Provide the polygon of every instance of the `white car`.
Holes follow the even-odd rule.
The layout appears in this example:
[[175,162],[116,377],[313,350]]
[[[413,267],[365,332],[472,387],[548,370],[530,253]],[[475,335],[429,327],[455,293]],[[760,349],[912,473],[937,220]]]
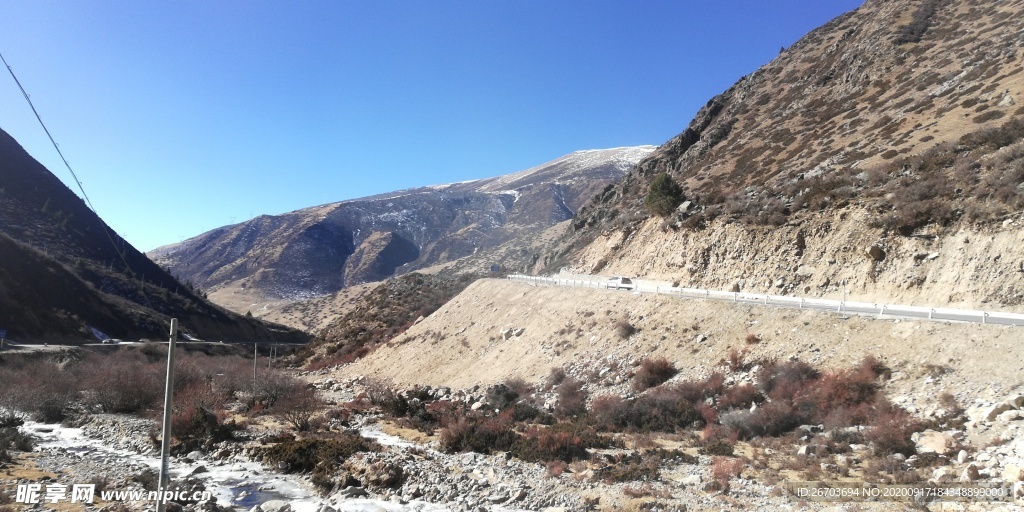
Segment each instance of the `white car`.
[[607,288],[612,289],[619,289],[632,290],[635,286],[630,278],[626,277],[617,276],[609,279]]

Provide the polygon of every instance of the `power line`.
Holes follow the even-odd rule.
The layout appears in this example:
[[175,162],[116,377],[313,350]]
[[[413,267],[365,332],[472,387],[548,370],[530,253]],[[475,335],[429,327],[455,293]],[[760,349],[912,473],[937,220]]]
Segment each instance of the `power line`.
[[102,220],[87,194],[82,183],[78,178],[45,124],[27,92],[2,54],[0,52],[0,58],[20,90],[42,128],[67,169],[73,178],[87,206],[100,220],[100,224],[108,240],[121,260],[133,280],[139,281],[140,291],[143,299],[149,307],[153,307],[145,293],[144,284],[135,274],[108,228]]

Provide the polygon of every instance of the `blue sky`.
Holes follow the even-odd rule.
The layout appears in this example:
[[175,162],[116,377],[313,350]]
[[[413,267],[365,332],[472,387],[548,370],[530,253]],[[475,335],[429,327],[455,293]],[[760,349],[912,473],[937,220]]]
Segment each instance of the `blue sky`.
[[[861,3],[849,0],[637,1],[276,1],[164,2],[37,0],[5,3],[0,21],[0,50],[26,88],[100,214],[117,231],[140,250],[147,250],[248,218],[409,187],[481,178],[522,170],[576,150],[662,143],[682,131],[705,101],[770,60],[805,33]],[[0,79],[0,126],[67,184],[72,181],[5,69]]]

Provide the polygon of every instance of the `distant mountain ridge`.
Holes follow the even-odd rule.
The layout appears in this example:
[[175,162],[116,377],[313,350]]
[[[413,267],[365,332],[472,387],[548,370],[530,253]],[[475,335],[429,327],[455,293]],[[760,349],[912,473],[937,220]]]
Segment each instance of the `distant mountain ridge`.
[[527,170],[492,178],[415,188],[308,208],[281,215],[258,217],[243,223],[221,227],[185,241],[155,249],[148,255],[183,279],[207,289],[232,284],[276,298],[299,299],[329,294],[351,285],[381,280],[391,276],[468,256],[531,233],[536,233],[570,218],[589,199],[622,176],[655,147],[649,146],[634,147],[579,151]]

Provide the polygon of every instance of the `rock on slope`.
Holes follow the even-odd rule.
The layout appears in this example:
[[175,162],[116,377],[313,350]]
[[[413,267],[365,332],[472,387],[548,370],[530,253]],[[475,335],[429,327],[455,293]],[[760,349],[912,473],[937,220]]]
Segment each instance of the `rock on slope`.
[[[645,159],[619,183],[575,215],[572,231],[537,269],[567,266],[582,271],[655,276],[697,286],[721,287],[741,283],[744,288],[812,294],[835,293],[838,282],[845,278],[856,293],[877,297],[901,295],[939,305],[944,302],[1019,304],[1024,298],[1020,255],[1011,248],[1022,243],[1020,209],[1024,204],[1024,109],[1020,105],[1024,84],[1024,1],[869,0],[861,7],[814,30],[770,62],[709,101],[685,130]],[[666,172],[681,184],[687,204],[664,220],[652,220],[641,204],[651,179]]]
[[262,216],[244,223],[220,228],[181,243],[156,249],[150,255],[178,275],[206,289],[233,283],[254,290],[267,297],[302,298],[327,294],[351,285],[383,279],[391,275],[461,258],[546,228],[569,218],[584,202],[620,176],[653,150],[652,146],[576,152],[540,166],[509,175],[475,181],[419,188],[310,208],[278,216]]

